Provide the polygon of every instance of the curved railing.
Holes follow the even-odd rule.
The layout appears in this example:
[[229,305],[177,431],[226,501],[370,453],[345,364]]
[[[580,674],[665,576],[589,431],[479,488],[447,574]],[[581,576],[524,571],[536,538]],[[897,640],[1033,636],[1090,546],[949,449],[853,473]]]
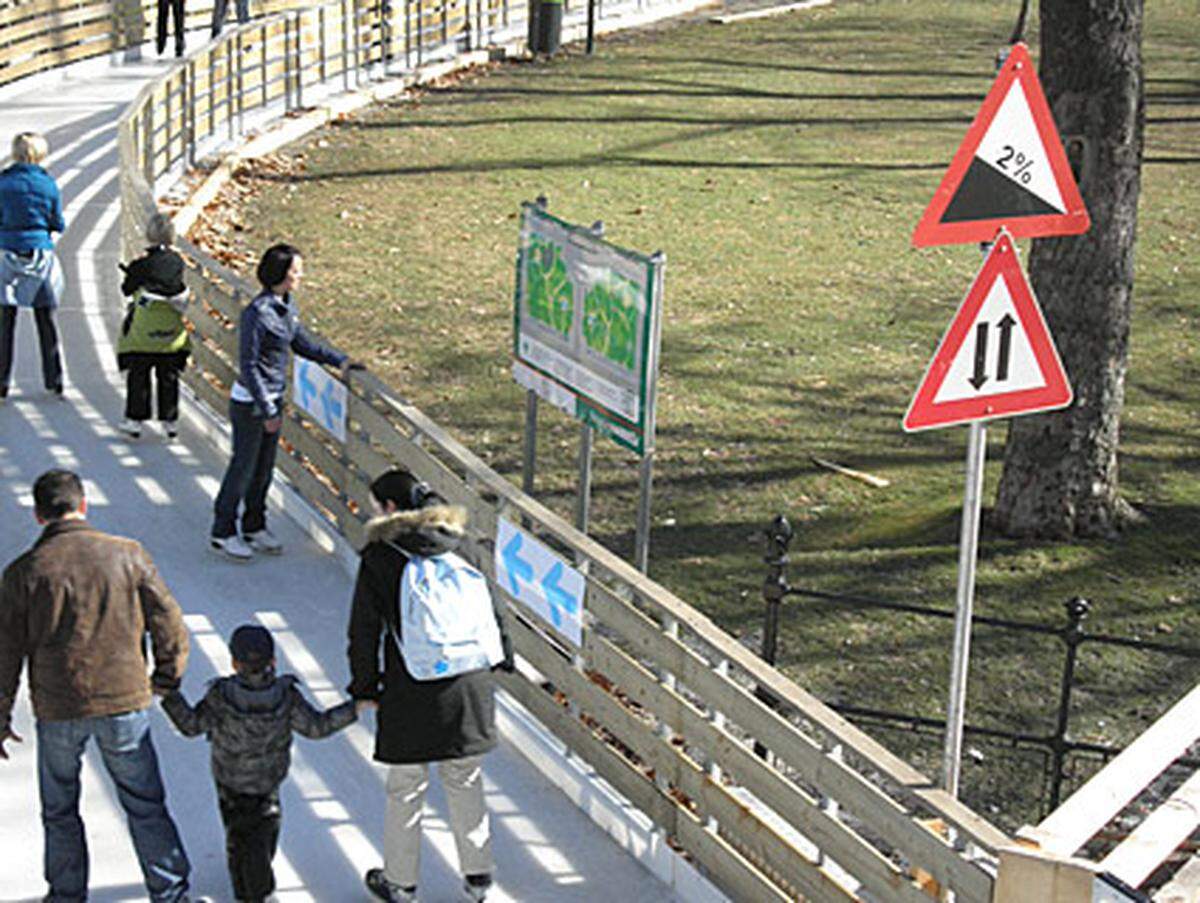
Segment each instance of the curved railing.
[[[569,650],[539,618],[494,585],[509,606],[516,651],[541,677],[501,676],[505,689],[652,820],[734,899],[880,900],[921,903],[949,888],[960,903],[986,903],[992,898],[994,857],[1007,837],[747,650],[700,613],[510,484],[435,423],[368,372],[349,384],[347,439],[339,443],[299,411],[286,415],[279,466],[297,490],[351,542],[360,543],[371,477],[396,462],[410,468],[445,498],[468,507],[475,535],[466,554],[493,579],[493,538],[501,516],[543,539],[586,574],[586,619],[582,648]],[[205,143],[237,136],[247,115],[309,104],[313,95],[360,83],[391,40],[426,57],[439,50],[420,16],[405,15],[405,29],[382,37],[366,8],[343,1],[289,12],[241,27],[202,50],[142,92],[120,120],[122,236],[127,253],[140,247],[144,223],[155,208],[154,183],[195,158]],[[236,323],[253,287],[185,240],[189,283],[197,300],[193,317],[195,364],[184,377],[197,398],[222,415],[236,370]],[[762,702],[756,686],[779,702],[775,707]]]

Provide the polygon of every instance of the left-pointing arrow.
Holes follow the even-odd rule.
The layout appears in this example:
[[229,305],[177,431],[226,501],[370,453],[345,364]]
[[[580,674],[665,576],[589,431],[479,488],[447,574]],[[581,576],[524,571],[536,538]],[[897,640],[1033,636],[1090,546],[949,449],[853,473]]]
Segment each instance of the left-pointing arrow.
[[316,396],[317,392],[316,385],[308,378],[308,368],[310,365],[306,362],[302,362],[299,368],[299,379],[300,383],[302,404],[307,409],[311,408],[312,399]]
[[527,561],[519,557],[519,552],[523,543],[523,536],[519,533],[515,533],[512,538],[505,546],[502,551],[502,557],[506,571],[508,572],[512,595],[519,595],[520,585],[517,578],[527,583],[531,583],[534,575],[533,566]]
[[560,562],[556,562],[542,579],[541,586],[549,603],[551,618],[555,627],[561,627],[562,623],[561,611],[566,611],[573,614],[578,610],[578,601],[567,591],[560,586],[559,582],[564,572],[564,565]]

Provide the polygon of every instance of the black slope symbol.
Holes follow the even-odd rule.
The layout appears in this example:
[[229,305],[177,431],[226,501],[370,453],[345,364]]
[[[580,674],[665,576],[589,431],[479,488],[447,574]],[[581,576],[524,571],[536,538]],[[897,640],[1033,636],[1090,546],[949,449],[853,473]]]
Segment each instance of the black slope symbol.
[[1055,214],[1061,214],[1063,211],[1047,203],[1038,196],[976,157],[972,161],[955,194],[941,218],[942,223],[962,222]]

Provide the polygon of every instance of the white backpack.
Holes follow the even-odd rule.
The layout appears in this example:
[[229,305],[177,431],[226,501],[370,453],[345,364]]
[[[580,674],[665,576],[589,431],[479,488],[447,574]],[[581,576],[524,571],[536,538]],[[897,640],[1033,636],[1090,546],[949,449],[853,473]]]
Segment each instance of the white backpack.
[[411,556],[402,574],[399,604],[400,636],[395,638],[409,673],[418,681],[436,680],[489,668],[504,660],[502,642],[487,582],[483,575],[456,554],[450,552],[430,557]]

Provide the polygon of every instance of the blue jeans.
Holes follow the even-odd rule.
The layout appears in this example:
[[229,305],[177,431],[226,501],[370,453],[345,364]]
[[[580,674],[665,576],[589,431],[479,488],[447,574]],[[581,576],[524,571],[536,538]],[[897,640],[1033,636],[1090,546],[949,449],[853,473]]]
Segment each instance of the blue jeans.
[[128,826],[151,901],[186,900],[190,866],[174,824],[166,808],[164,790],[151,737],[147,709],[122,714],[73,720],[37,722],[37,762],[45,840],[44,875],[49,886],[48,901],[82,901],[87,899],[88,855],[83,822],[79,813],[81,759],[89,739],[94,737],[127,818]]
[[264,428],[264,420],[253,404],[230,400],[229,412],[232,428],[232,455],[214,504],[214,520],[211,536],[224,539],[237,533],[237,519],[239,504],[244,503],[241,521],[242,535],[262,530],[266,525],[266,505],[268,492],[272,481],[280,431],[268,434]]

